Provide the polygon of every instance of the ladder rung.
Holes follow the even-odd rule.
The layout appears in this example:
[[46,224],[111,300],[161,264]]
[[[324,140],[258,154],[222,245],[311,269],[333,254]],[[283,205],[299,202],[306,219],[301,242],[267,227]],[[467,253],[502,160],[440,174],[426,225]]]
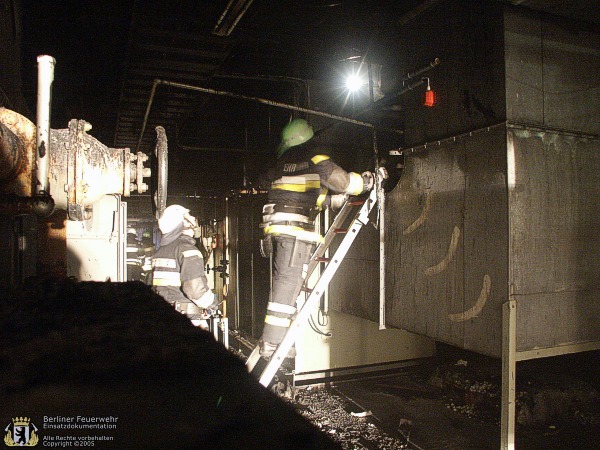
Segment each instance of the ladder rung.
[[333,232],[339,234],[343,234],[348,232],[348,229],[342,228],[337,228],[333,230]]
[[365,202],[365,200],[357,200],[353,201],[348,201],[347,204],[351,206],[360,206],[364,204]]
[[330,262],[331,260],[331,258],[325,257],[315,257],[314,260],[318,262]]
[[304,285],[301,289],[302,292],[312,293],[313,289],[309,288],[305,286]]

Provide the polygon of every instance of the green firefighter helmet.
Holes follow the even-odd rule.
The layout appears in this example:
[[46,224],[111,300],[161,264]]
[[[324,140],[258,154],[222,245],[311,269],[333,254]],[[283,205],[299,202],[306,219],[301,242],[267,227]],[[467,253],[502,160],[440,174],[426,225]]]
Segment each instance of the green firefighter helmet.
[[289,148],[300,145],[310,140],[314,135],[313,128],[303,119],[294,119],[283,128],[282,133],[282,139],[277,152],[277,158],[281,157]]

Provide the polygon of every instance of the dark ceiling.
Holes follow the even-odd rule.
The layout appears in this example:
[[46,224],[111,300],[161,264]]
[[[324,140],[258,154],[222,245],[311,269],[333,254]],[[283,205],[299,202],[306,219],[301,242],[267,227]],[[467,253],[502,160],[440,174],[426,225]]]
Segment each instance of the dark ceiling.
[[[70,118],[84,119],[92,124],[91,134],[107,146],[151,153],[158,124],[166,129],[169,146],[169,191],[185,194],[215,194],[241,187],[245,179],[252,179],[263,166],[271,161],[281,127],[293,112],[287,109],[258,102],[250,98],[269,99],[277,103],[307,106],[307,101],[301,80],[331,80],[339,75],[340,66],[353,59],[384,60],[396,29],[443,0],[405,0],[383,1],[361,0],[122,0],[118,1],[22,0],[24,92],[29,105],[35,106],[36,86],[36,55],[48,54],[56,58],[51,128],[65,128]],[[597,1],[541,1],[507,1],[579,19],[598,21]],[[188,86],[210,89],[218,92],[201,92]],[[234,98],[221,92],[235,93],[248,98]],[[336,114],[351,116],[351,111],[337,110]]]

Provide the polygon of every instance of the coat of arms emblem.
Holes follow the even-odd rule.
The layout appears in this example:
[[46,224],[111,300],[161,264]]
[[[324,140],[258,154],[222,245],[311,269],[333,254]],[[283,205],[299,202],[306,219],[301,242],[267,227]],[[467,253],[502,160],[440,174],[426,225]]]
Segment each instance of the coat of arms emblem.
[[5,432],[4,443],[8,446],[19,446],[24,447],[37,445],[39,438],[37,434],[38,428],[32,423],[31,423],[29,418],[25,417],[12,418],[12,423],[5,428]]

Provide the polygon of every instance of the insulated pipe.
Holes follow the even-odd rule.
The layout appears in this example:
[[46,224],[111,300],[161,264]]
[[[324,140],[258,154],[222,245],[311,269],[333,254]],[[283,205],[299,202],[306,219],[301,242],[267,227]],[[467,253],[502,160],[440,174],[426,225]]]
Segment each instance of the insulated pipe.
[[401,26],[405,26],[408,23],[420,15],[440,2],[440,0],[426,0],[413,9],[409,11],[402,16],[400,18],[398,22]]
[[35,192],[40,195],[45,195],[49,194],[49,146],[50,124],[50,110],[52,85],[54,78],[54,73],[55,59],[47,55],[42,55],[37,57],[38,67],[38,84],[37,107],[37,130],[36,163],[36,169]]
[[367,108],[359,112],[357,115],[361,115],[371,111],[375,108],[383,107],[388,106],[396,102],[396,99],[400,96],[413,89],[423,84],[425,79],[421,78],[421,79],[414,81],[410,83],[405,87],[401,90],[393,94],[389,94],[385,96]]

